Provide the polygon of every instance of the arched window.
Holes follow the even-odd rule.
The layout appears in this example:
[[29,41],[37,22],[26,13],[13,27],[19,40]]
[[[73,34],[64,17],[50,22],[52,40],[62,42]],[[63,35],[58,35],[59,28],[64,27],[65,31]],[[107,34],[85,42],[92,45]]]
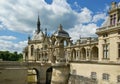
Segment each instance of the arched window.
[[85,48],[82,48],[81,51],[81,60],[85,60],[86,58],[86,52]]
[[94,60],[98,60],[98,47],[94,46],[92,49],[91,55],[91,59]]
[[31,56],[33,56],[33,53],[34,47],[35,46],[31,45]]
[[64,46],[67,46],[67,41],[65,39],[64,44]]
[[74,61],[76,60],[76,50],[74,48],[72,51],[72,59],[71,57],[72,61]]

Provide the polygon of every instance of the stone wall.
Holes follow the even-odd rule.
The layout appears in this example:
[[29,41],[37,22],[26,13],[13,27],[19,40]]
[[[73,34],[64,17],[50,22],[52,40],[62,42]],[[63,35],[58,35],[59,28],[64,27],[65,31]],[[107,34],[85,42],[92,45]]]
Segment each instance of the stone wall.
[[76,75],[72,75],[70,74],[68,82],[68,84],[97,84],[97,81],[89,78],[87,77]]
[[0,84],[27,84],[27,69],[25,68],[12,68],[14,67],[10,68],[1,68],[0,66]]
[[68,82],[69,75],[70,69],[69,65],[55,65],[51,67],[53,67],[52,77],[51,82],[51,84],[67,84]]
[[[111,63],[112,64],[108,63],[109,64],[105,63],[107,64],[103,63],[84,63],[86,62],[82,63],[83,62],[79,63],[70,63],[70,74],[75,75],[83,76],[83,81],[84,79],[84,77],[90,78],[91,80],[91,75],[93,71],[94,73],[95,71],[96,75],[95,77],[98,83],[99,84],[116,84],[117,83],[118,84],[118,78],[116,77],[120,76],[120,65],[119,64],[115,64]],[[109,77],[104,79],[103,73],[104,74],[108,74],[109,76]],[[89,82],[88,84],[90,84]]]

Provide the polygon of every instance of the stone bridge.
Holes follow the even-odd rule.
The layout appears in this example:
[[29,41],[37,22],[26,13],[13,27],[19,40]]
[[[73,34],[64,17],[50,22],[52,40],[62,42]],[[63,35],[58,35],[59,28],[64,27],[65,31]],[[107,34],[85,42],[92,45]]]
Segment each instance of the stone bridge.
[[46,63],[30,62],[15,62],[11,61],[13,62],[8,61],[4,62],[5,61],[1,61],[0,64],[0,84],[32,84],[34,83],[28,83],[28,78],[27,80],[28,74],[28,70],[34,70],[36,73],[37,83],[34,84],[47,84],[46,83],[46,78],[48,81],[47,71],[48,73],[51,67],[51,64],[50,63]]

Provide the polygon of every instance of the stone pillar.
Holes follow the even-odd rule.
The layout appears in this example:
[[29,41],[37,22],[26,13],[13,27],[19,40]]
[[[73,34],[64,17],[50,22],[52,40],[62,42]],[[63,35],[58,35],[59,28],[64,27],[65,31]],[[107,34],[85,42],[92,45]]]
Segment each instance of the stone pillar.
[[78,61],[80,61],[80,50],[78,50]]
[[92,54],[91,55],[92,52],[90,48],[89,53],[89,60],[91,60]]
[[78,51],[76,50],[75,62],[76,61],[78,60]]
[[62,64],[64,65],[61,64],[59,65],[55,65],[51,66],[53,67],[52,77],[51,84],[68,84],[68,80],[69,76],[70,68],[68,64]]
[[86,59],[84,60],[87,60],[87,57],[88,53],[87,55],[88,49],[86,49]]

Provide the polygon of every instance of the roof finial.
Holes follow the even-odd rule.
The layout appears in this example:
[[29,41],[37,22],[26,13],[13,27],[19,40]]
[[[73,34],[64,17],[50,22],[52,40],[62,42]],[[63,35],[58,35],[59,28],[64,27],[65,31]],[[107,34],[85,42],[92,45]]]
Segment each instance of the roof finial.
[[40,27],[41,23],[40,25],[39,13],[38,12],[38,17],[37,26],[37,30],[38,34],[40,31]]
[[45,34],[47,37],[47,28],[45,28]]
[[31,39],[30,35],[28,35],[28,41],[32,40]]
[[62,30],[62,26],[61,23],[58,29],[61,30]]

